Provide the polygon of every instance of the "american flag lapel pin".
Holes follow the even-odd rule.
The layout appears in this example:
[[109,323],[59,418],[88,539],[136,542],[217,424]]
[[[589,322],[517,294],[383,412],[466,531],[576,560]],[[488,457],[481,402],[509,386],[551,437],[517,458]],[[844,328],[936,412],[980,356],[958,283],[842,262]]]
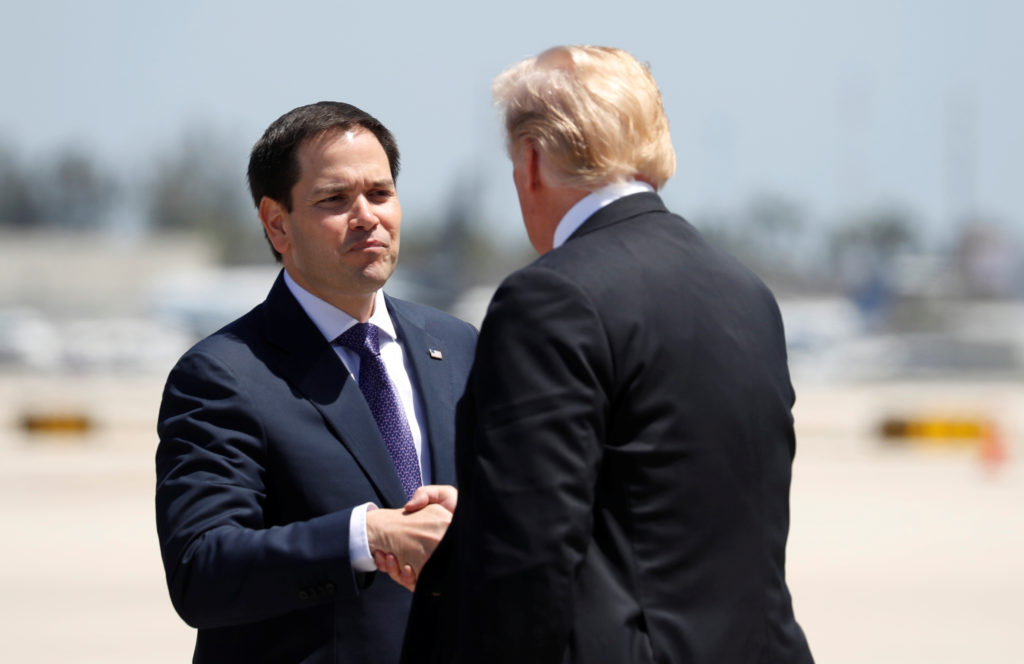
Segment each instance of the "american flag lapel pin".
[[443,356],[442,352],[438,349],[432,348],[428,348],[429,356],[433,359],[438,360],[442,360]]

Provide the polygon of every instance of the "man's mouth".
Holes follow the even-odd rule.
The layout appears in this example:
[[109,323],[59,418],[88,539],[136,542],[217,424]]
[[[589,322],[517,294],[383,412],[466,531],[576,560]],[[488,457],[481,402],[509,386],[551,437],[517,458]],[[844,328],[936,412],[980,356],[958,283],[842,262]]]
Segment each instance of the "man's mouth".
[[365,239],[367,240],[360,241],[350,246],[349,251],[356,252],[377,249],[386,249],[387,245],[382,241],[374,239]]

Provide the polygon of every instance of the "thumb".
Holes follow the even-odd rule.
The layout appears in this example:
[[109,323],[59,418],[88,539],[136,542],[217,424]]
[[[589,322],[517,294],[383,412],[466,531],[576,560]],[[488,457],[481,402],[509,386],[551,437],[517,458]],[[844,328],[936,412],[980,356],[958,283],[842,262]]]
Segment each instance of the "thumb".
[[404,506],[404,510],[406,513],[417,511],[427,506],[431,501],[431,493],[428,486],[419,486]]

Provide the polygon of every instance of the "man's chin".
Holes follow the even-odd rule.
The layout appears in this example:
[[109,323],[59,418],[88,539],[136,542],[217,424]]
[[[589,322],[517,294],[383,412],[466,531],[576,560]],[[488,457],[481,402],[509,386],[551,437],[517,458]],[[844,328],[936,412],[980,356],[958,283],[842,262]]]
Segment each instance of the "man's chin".
[[361,276],[363,280],[368,286],[372,286],[374,290],[380,289],[390,278],[394,272],[395,264],[390,262],[387,263],[375,262],[366,266],[361,272]]

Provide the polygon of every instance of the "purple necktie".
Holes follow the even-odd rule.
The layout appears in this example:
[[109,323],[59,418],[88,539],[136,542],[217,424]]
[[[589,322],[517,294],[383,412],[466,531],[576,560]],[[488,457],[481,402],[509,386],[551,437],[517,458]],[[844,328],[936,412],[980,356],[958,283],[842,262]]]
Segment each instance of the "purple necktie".
[[334,342],[355,352],[360,356],[359,385],[379,428],[404,490],[408,499],[421,484],[421,476],[418,458],[410,428],[394,387],[388,376],[384,363],[380,357],[378,327],[369,323],[357,323],[340,335]]

